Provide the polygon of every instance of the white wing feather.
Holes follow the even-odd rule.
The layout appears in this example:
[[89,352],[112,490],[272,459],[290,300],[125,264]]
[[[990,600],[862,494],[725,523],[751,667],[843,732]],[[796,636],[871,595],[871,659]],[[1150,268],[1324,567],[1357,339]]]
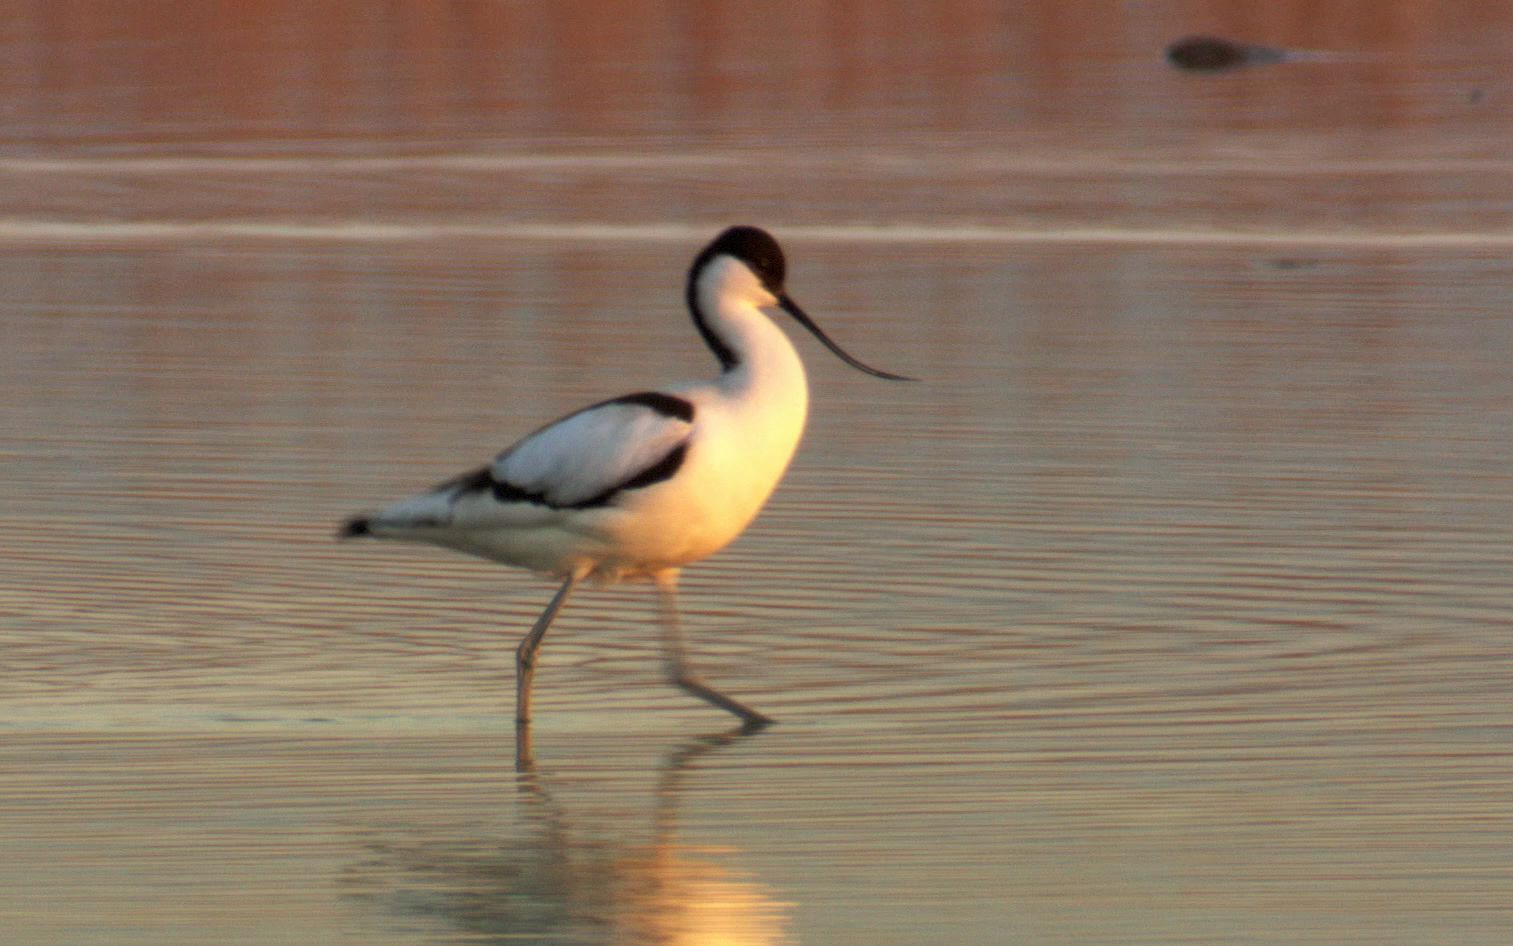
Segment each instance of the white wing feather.
[[397,502],[363,522],[377,534],[426,533],[435,541],[436,530],[505,528],[520,529],[545,526],[559,520],[562,508],[605,496],[667,458],[691,433],[693,424],[637,402],[610,401],[582,410],[534,432],[498,456],[490,466],[446,482],[425,493]]
[[636,403],[609,402],[573,414],[532,434],[501,454],[491,466],[494,478],[543,497],[551,505],[568,506],[605,494],[657,464],[690,436],[692,424]]

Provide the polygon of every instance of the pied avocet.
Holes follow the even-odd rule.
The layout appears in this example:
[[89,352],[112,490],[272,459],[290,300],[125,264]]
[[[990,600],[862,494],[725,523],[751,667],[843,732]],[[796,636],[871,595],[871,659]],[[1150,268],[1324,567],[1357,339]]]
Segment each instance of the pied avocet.
[[786,261],[776,240],[762,229],[741,225],[724,231],[695,257],[685,294],[695,326],[722,369],[713,380],[629,394],[589,406],[531,433],[484,466],[378,512],[348,520],[340,534],[430,543],[556,577],[561,587],[517,648],[517,722],[530,722],[532,677],[543,637],[577,583],[588,577],[609,581],[650,578],[660,590],[667,677],[680,688],[741,718],[748,727],[766,725],[771,719],[703,683],[690,670],[684,653],[675,594],[680,569],[723,548],[745,530],[774,490],[796,450],[807,418],[808,386],[801,360],[787,337],[761,310],[775,306],[786,312],[847,364],[883,379],[912,380],[864,365],[835,344],[784,291]]

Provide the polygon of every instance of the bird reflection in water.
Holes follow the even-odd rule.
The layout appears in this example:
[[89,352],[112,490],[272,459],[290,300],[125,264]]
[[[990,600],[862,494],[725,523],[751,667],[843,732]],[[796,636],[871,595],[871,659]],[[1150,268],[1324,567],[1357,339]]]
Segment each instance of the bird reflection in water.
[[517,760],[517,783],[525,804],[527,837],[462,838],[371,845],[372,858],[348,871],[357,897],[382,907],[391,917],[436,920],[467,934],[469,942],[550,943],[570,942],[611,946],[771,946],[791,942],[786,923],[792,904],[782,901],[773,889],[729,865],[733,851],[684,845],[678,841],[677,817],[688,777],[696,772],[699,760],[752,735],[738,730],[685,743],[667,754],[658,769],[654,806],[642,830],[620,812],[614,819],[612,836],[582,829],[551,788],[551,780],[526,753]]

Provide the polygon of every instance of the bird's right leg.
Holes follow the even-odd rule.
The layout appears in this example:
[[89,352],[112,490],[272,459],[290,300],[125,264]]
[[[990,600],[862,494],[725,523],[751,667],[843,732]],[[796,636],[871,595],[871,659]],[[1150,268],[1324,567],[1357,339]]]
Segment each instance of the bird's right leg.
[[666,569],[656,574],[664,642],[665,673],[669,681],[690,694],[739,717],[747,731],[755,731],[770,725],[774,720],[707,685],[692,672],[684,652],[676,586],[679,574],[677,569]]
[[517,649],[516,656],[516,678],[517,682],[516,717],[517,727],[528,725],[531,720],[531,687],[539,648],[548,629],[555,617],[567,600],[572,590],[581,577],[577,571],[569,575]]

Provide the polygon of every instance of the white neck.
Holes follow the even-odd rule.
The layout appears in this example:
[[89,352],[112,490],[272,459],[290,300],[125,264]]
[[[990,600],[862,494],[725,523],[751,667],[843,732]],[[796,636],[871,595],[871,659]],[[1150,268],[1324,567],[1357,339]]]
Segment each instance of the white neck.
[[788,337],[763,310],[779,302],[744,263],[729,257],[710,261],[690,287],[690,302],[708,340],[727,367],[712,383],[692,386],[690,391],[700,411],[708,411],[724,436],[709,439],[697,453],[718,486],[722,507],[743,523],[755,515],[780,479],[802,436],[808,409],[808,387],[803,364]]
[[806,387],[803,368],[796,351],[787,337],[761,309],[775,307],[778,300],[745,264],[733,258],[725,257],[714,261],[701,273],[695,288],[694,301],[705,326],[729,351],[737,363],[721,379],[721,387],[756,385],[764,388],[774,385],[792,385],[802,392]]
[[787,336],[762,309],[778,302],[744,263],[728,258],[713,261],[694,286],[698,313],[707,328],[735,359],[735,363],[717,378],[714,385],[728,409],[745,418],[748,435],[769,444],[771,449],[786,458],[800,438],[808,410],[808,384],[801,359]]

